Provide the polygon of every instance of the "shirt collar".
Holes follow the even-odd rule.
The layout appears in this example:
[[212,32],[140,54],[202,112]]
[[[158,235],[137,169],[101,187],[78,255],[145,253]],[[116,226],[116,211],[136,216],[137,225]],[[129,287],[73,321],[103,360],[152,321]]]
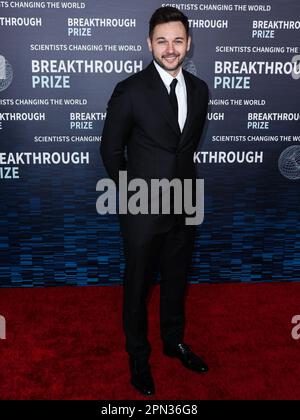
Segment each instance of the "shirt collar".
[[[172,76],[155,61],[153,61],[156,68],[162,79],[162,80],[167,88],[169,88],[172,81],[173,81],[174,77]],[[176,78],[180,84],[184,86],[184,78],[181,66],[180,69],[180,70],[176,77]]]

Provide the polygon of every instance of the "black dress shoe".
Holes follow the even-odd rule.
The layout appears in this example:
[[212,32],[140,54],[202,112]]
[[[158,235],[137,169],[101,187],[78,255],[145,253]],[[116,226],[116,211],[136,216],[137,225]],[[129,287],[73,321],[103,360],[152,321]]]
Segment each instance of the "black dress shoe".
[[152,396],[155,392],[154,382],[153,380],[149,363],[146,361],[133,358],[130,357],[129,363],[130,367],[131,375],[131,384],[142,394],[146,396]]
[[179,359],[185,367],[192,370],[200,373],[204,373],[208,371],[208,367],[204,361],[198,356],[192,352],[188,345],[182,343],[178,344],[178,345],[170,347],[166,345],[164,347],[164,354],[170,357],[175,357]]

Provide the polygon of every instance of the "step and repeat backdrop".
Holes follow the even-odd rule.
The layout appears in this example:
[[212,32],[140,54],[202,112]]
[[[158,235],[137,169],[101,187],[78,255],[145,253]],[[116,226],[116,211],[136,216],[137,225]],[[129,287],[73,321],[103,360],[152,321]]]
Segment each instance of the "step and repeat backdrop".
[[203,2],[174,1],[170,3],[138,0],[88,0],[81,1],[0,1],[0,184],[1,188],[0,219],[0,247],[1,251],[0,286],[109,285],[121,283],[124,269],[124,257],[117,215],[97,215],[97,180],[107,176],[99,152],[107,103],[117,82],[145,68],[152,59],[146,44],[149,17],[157,7],[169,5],[176,6],[188,16],[194,45],[184,65],[185,69],[205,80],[210,87],[210,102],[205,133],[194,156],[199,178],[205,179],[205,220],[198,228],[194,255],[189,282],[270,281],[300,281],[300,111],[299,107],[300,77],[300,0],[231,1]]

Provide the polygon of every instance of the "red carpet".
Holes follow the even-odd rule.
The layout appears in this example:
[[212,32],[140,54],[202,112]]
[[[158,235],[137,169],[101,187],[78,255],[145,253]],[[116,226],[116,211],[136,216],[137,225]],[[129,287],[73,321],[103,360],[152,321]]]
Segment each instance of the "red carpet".
[[[195,285],[189,287],[187,301],[187,317],[186,342],[208,362],[211,371],[205,375],[199,375],[183,368],[179,361],[162,356],[158,325],[158,309],[159,287],[155,287],[150,300],[149,320],[150,338],[152,345],[151,363],[157,391],[155,399],[300,399],[300,342],[291,338],[291,318],[300,313],[300,283],[259,284]],[[58,288],[0,289],[0,314],[5,316],[7,324],[7,339],[0,341],[0,399],[141,399],[128,382],[128,366],[121,321],[122,287],[56,287]]]

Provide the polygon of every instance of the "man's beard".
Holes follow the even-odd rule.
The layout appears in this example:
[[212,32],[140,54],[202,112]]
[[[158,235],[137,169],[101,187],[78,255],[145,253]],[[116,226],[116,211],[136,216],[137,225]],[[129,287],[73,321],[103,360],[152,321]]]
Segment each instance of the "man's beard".
[[162,60],[159,59],[153,55],[153,58],[156,63],[161,66],[164,70],[169,71],[174,71],[178,70],[178,68],[182,65],[184,61],[186,56],[184,56],[180,59],[175,67],[170,68],[165,65]]

